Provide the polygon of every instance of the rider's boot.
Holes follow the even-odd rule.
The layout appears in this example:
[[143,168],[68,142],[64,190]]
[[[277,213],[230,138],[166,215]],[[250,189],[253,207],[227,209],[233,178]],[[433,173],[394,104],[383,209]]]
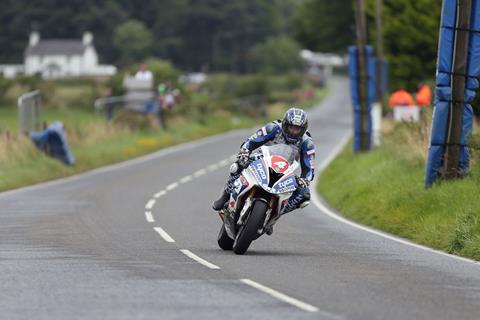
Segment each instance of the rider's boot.
[[223,190],[222,194],[220,197],[220,198],[213,202],[212,208],[216,211],[218,211],[222,210],[229,199],[230,195],[227,191]]

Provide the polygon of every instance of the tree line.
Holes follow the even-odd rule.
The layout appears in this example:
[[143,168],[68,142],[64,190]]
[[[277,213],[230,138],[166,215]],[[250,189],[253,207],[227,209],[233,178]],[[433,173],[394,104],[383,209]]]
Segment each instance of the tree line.
[[[94,42],[102,62],[125,66],[153,56],[169,60],[176,66],[186,71],[225,71],[239,73],[247,73],[269,70],[280,72],[297,67],[299,63],[295,53],[301,46],[316,51],[345,53],[348,46],[354,43],[354,20],[352,0],[246,0],[239,1],[209,0],[32,0],[1,0],[0,21],[0,63],[20,63],[31,30],[38,30],[45,38],[79,38],[86,29],[95,33]],[[437,0],[383,0],[384,37],[385,51],[389,64],[391,87],[411,87],[420,81],[434,76],[441,2]],[[374,0],[366,0],[370,41],[374,46]]]

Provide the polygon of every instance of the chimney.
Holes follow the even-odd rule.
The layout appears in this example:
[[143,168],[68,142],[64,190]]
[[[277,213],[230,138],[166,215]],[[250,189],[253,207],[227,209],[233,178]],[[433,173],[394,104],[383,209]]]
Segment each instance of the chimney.
[[40,36],[39,32],[35,31],[33,31],[30,33],[29,40],[29,46],[33,47],[34,46],[38,44],[40,40]]
[[93,34],[90,32],[84,32],[83,34],[82,41],[83,45],[87,46],[92,44],[93,40]]

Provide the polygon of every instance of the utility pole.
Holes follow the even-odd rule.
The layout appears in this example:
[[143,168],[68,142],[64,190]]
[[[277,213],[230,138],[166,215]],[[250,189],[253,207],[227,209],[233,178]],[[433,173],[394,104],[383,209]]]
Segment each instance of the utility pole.
[[366,29],[366,21],[364,1],[362,0],[354,0],[355,9],[356,36],[358,52],[358,64],[359,86],[360,111],[361,117],[360,129],[361,133],[360,148],[361,151],[369,151],[368,123],[368,112],[367,89],[366,54],[365,50],[367,34]]
[[376,63],[376,90],[377,102],[382,103],[383,95],[384,95],[383,88],[383,64],[384,60],[383,55],[383,33],[382,12],[383,0],[376,0],[375,12],[376,34],[376,54],[377,58]]
[[456,34],[454,52],[452,82],[452,101],[450,106],[449,121],[449,125],[447,133],[446,149],[444,165],[444,177],[447,179],[454,179],[459,177],[458,165],[460,156],[461,146],[460,147],[462,128],[462,123],[464,107],[464,93],[465,89],[468,53],[470,20],[472,4],[472,0],[457,0],[457,11]]

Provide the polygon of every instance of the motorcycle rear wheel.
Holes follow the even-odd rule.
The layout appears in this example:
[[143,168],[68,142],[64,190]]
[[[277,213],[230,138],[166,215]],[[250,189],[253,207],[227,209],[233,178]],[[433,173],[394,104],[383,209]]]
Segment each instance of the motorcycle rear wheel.
[[237,254],[244,254],[247,250],[253,240],[257,238],[257,234],[258,230],[262,228],[266,216],[267,206],[266,202],[260,201],[255,201],[255,203],[253,204],[251,212],[245,224],[239,231],[233,244],[233,251]]
[[223,223],[222,226],[218,235],[217,242],[220,248],[224,250],[232,250],[233,246],[234,240],[229,237],[226,231],[225,226]]

